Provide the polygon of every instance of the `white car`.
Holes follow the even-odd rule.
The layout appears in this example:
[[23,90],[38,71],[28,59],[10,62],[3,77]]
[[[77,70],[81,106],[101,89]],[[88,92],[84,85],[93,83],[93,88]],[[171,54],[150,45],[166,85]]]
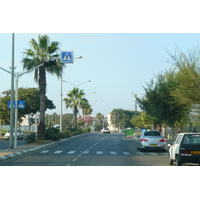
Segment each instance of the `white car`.
[[[21,140],[19,139],[23,140],[23,132],[19,130],[17,130],[17,140]],[[6,132],[4,136],[5,140],[8,140],[10,137],[10,130]],[[15,130],[13,130],[13,140],[15,136]]]
[[160,132],[156,131],[144,131],[141,135],[137,143],[137,150],[141,151],[148,150],[161,150],[165,152],[166,150],[166,139],[162,136]]
[[200,166],[200,133],[179,133],[176,137],[174,143],[171,145],[169,145],[169,164],[173,166],[173,162],[176,162],[176,166],[180,166],[184,163],[198,163]]
[[103,128],[101,131],[103,134],[106,133],[110,134],[110,130],[107,128]]

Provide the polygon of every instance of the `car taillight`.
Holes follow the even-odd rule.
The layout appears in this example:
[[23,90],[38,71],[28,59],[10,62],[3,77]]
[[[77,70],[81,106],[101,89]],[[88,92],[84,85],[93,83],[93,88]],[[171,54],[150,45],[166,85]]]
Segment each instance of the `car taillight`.
[[180,154],[190,154],[190,151],[188,150],[180,150]]
[[166,139],[162,139],[158,142],[166,142]]
[[140,140],[145,142],[148,141],[147,139],[143,138]]

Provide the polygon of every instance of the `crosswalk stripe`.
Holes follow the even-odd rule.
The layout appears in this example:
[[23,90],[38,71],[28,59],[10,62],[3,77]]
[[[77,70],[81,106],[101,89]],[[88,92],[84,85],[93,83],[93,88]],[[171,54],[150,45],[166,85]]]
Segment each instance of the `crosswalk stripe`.
[[87,150],[85,151],[83,151],[82,154],[88,154],[90,152]]
[[44,150],[39,153],[46,153],[50,151],[51,150]]
[[130,155],[130,153],[128,152],[123,152],[124,155]]
[[73,154],[77,151],[70,151],[66,154]]
[[[157,156],[160,155],[165,156],[163,155],[168,155],[168,153],[167,152],[159,153],[161,152],[156,153],[158,152],[140,152],[138,151],[132,154],[129,152],[122,152],[124,156],[125,155],[143,155],[148,156],[153,155]],[[88,149],[84,151],[80,154],[84,155],[83,154],[85,155],[90,153],[90,150]],[[67,154],[70,155],[75,154],[76,151],[72,150],[70,151],[68,151]],[[57,150],[52,153],[56,154],[59,154],[63,152],[63,150]],[[102,155],[105,153],[102,151],[96,151],[96,155]],[[112,155],[116,155],[119,154],[115,151],[110,151],[108,152]],[[39,153],[43,154],[47,153],[51,150],[43,150]]]
[[62,151],[62,150],[58,150],[54,152],[54,154],[58,154],[64,151]]

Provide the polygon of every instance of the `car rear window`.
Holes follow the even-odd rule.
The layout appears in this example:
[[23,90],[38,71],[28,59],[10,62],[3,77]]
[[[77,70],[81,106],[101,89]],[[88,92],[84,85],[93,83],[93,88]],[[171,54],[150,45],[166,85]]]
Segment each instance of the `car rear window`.
[[182,144],[200,144],[200,134],[193,134],[195,135],[190,134],[192,135],[186,135],[183,137]]
[[152,131],[148,132],[145,132],[144,135],[147,136],[160,136],[162,135],[158,132]]

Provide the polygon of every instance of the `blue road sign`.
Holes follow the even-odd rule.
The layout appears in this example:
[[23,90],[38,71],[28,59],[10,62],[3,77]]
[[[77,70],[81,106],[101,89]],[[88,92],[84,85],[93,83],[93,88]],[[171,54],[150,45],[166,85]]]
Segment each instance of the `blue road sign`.
[[[20,100],[19,102],[18,100],[18,104],[17,105],[18,105],[18,109],[24,109],[25,107],[25,101]],[[8,109],[10,109],[11,105],[10,106],[11,102],[12,101],[8,101]],[[16,108],[16,102],[15,100],[14,103],[14,108]]]
[[61,51],[60,55],[61,59],[61,63],[66,63],[71,64],[69,63],[74,63],[74,51],[72,50],[70,51]]

